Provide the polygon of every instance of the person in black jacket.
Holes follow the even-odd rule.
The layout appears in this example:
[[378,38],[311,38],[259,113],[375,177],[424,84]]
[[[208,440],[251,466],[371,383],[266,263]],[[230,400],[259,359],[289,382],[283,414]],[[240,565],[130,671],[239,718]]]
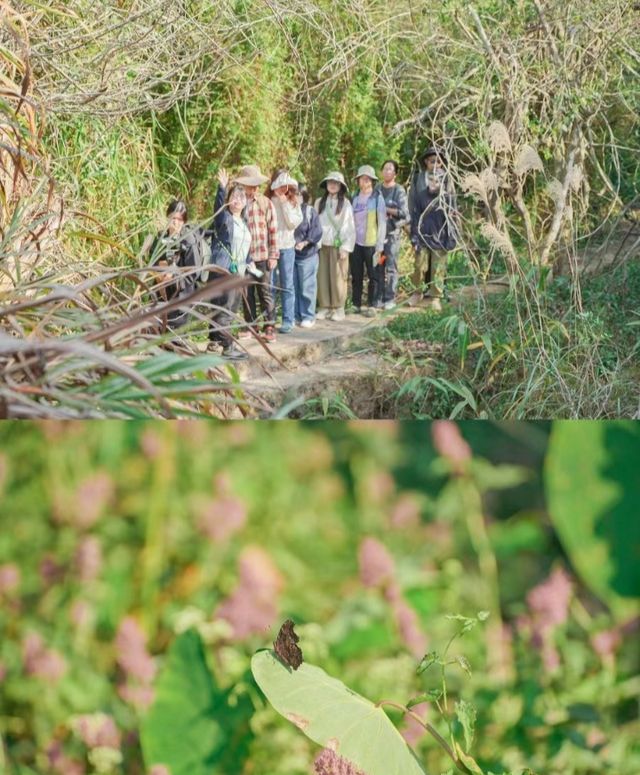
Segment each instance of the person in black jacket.
[[411,242],[415,252],[415,268],[412,280],[416,290],[411,299],[413,304],[418,303],[422,291],[424,298],[430,300],[434,309],[441,310],[441,299],[443,299],[448,257],[448,253],[456,247],[455,218],[457,214],[455,196],[446,170],[444,154],[437,148],[431,147],[420,157],[424,168],[414,179],[409,199],[411,226]]
[[315,324],[315,314],[317,294],[317,276],[319,264],[319,245],[322,239],[323,231],[318,214],[309,203],[310,196],[306,184],[300,183],[298,187],[298,201],[301,207],[302,215],[302,221],[294,231],[295,248],[294,278],[295,296],[295,323],[303,328],[312,328]]
[[[173,200],[169,203],[166,213],[168,221],[166,229],[155,237],[150,247],[151,266],[161,270],[156,277],[155,298],[160,303],[191,294],[195,288],[197,275],[196,268],[194,236],[185,228],[188,218],[188,211],[184,200]],[[187,307],[169,311],[164,322],[169,329],[176,330],[189,322],[190,315]]]
[[[219,184],[215,199],[211,248],[211,267],[208,273],[207,282],[213,282],[228,273],[244,275],[247,271],[256,268],[250,259],[251,237],[242,215],[247,202],[243,185],[236,183],[229,186],[229,175],[222,168],[218,173]],[[209,344],[207,349],[211,351],[222,345],[222,356],[231,360],[243,360],[247,358],[247,354],[236,347],[230,329],[240,304],[242,293],[236,290],[231,290],[211,300],[213,307],[209,332]]]

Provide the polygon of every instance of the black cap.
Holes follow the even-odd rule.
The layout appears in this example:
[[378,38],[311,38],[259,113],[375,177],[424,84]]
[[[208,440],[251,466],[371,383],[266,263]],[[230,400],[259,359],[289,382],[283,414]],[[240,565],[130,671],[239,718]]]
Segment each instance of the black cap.
[[424,160],[431,156],[437,156],[444,161],[446,161],[446,157],[443,150],[436,146],[429,146],[423,153],[420,157],[420,161],[424,162]]

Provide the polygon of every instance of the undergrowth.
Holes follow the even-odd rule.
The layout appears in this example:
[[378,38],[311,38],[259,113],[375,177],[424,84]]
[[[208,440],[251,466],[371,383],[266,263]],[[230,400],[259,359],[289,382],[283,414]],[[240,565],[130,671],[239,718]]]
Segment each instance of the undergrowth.
[[[638,417],[638,353],[640,349],[640,312],[636,301],[640,296],[640,261],[634,260],[609,272],[583,281],[581,309],[573,303],[573,291],[570,280],[562,276],[529,300],[516,289],[503,294],[482,295],[447,306],[439,313],[427,309],[395,317],[380,333],[377,348],[398,366],[398,356],[413,367],[410,371],[400,369],[403,376],[388,408],[397,417],[425,418],[446,416],[463,417],[505,417],[515,419],[548,417],[567,418]],[[432,349],[421,353],[419,343],[430,342]]]

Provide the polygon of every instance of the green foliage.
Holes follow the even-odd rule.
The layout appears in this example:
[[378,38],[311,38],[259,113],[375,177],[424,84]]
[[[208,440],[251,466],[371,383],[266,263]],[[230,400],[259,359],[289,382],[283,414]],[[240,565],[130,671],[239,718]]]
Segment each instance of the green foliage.
[[[637,744],[637,652],[629,621],[609,612],[584,580],[571,543],[564,543],[579,575],[574,575],[546,509],[542,481],[535,476],[548,436],[533,424],[460,424],[472,454],[465,471],[454,472],[434,447],[428,424],[296,423],[6,423],[0,427],[0,738],[0,760],[10,775],[25,768],[48,775],[50,754],[62,753],[68,773],[77,766],[94,775],[100,755],[111,756],[109,775],[148,775],[151,764],[170,761],[172,771],[257,772],[308,775],[317,747],[269,704],[263,705],[248,670],[253,653],[271,644],[283,619],[294,618],[305,660],[339,679],[340,694],[372,708],[377,701],[395,740],[408,751],[397,732],[408,736],[421,769],[438,774],[451,767],[451,757],[431,729],[418,737],[403,702],[449,746],[464,770],[500,773],[532,771],[553,775],[635,775],[640,766]],[[630,472],[639,464],[633,424],[620,423],[605,437],[609,458],[593,475],[605,496],[613,488],[635,502],[639,496]],[[155,695],[148,711],[132,701],[121,631],[124,618],[137,623],[139,642],[125,651],[157,674],[142,688]],[[560,567],[569,577],[569,598],[552,625],[539,622],[541,596]],[[78,717],[89,713],[93,724],[107,717],[113,725],[107,753],[81,733]],[[576,489],[586,491],[579,468],[559,464],[554,425],[550,457]],[[562,460],[580,461],[586,442],[578,433],[563,440]],[[362,551],[374,537],[384,573],[373,578]],[[50,661],[27,659],[26,646],[40,637]],[[304,678],[306,667],[293,675],[277,664],[286,685]],[[474,743],[468,751],[472,712],[464,703],[476,708]],[[233,601],[235,625],[221,614]],[[535,645],[542,636],[555,661]],[[318,716],[323,703],[306,701]],[[254,621],[250,633],[235,630]],[[522,485],[521,467],[532,474]],[[627,557],[623,547],[610,556]]]
[[156,694],[153,704],[144,717],[141,728],[141,742],[145,760],[149,769],[155,764],[165,764],[173,775],[230,775],[237,772],[247,757],[252,736],[249,723],[253,710],[252,704],[246,693],[237,692],[235,688],[225,691],[218,687],[207,665],[203,643],[195,630],[190,630],[178,636],[168,651],[165,664],[155,686]]
[[640,429],[635,425],[612,421],[607,423],[587,422],[558,425],[553,431],[546,463],[545,486],[550,515],[558,534],[576,569],[590,588],[615,610],[631,613],[634,607],[623,603],[621,597],[640,598],[640,524],[637,518],[637,505],[640,500],[640,485],[635,458],[640,445]]

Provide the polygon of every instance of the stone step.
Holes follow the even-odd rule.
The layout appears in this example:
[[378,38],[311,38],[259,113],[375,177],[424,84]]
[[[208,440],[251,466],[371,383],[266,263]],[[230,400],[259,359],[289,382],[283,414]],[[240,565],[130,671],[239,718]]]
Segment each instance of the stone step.
[[316,362],[290,371],[280,370],[269,375],[243,380],[241,388],[249,400],[250,395],[258,397],[267,405],[258,408],[253,401],[254,411],[263,416],[268,416],[280,408],[288,407],[287,416],[294,418],[300,415],[300,405],[309,399],[326,397],[330,401],[339,399],[341,395],[346,395],[348,405],[357,417],[370,417],[375,400],[373,388],[379,366],[379,356],[365,350],[363,351],[335,354],[322,362]]
[[324,360],[337,353],[344,352],[365,341],[371,332],[389,320],[390,313],[379,314],[376,318],[367,318],[360,315],[350,315],[342,322],[317,321],[315,326],[310,329],[295,327],[290,334],[277,334],[277,341],[264,346],[254,338],[239,340],[239,346],[247,351],[250,357],[245,361],[232,363],[242,382],[290,370],[296,370]]

